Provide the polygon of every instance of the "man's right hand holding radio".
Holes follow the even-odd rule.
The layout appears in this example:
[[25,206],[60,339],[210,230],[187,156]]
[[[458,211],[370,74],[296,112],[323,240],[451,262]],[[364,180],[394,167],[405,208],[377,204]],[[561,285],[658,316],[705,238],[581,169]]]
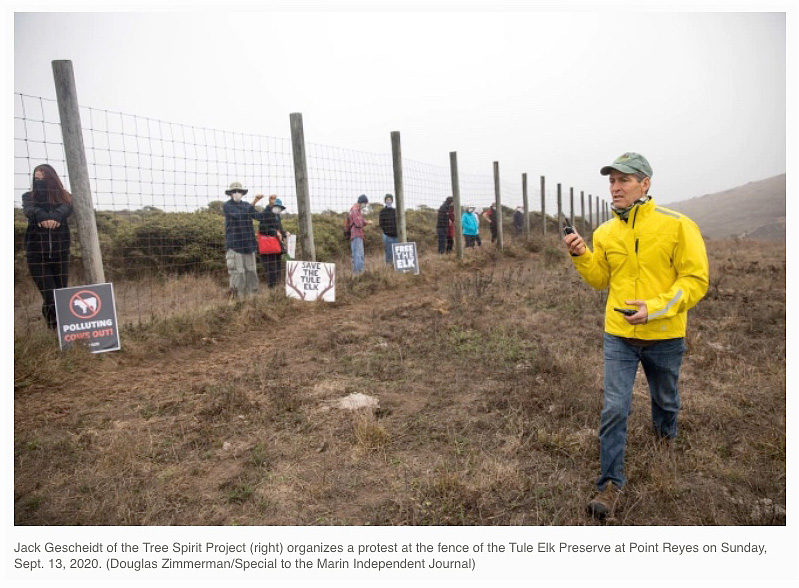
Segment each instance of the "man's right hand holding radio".
[[586,252],[587,247],[581,236],[576,231],[565,235],[563,239],[569,250],[570,255],[575,256],[580,256]]

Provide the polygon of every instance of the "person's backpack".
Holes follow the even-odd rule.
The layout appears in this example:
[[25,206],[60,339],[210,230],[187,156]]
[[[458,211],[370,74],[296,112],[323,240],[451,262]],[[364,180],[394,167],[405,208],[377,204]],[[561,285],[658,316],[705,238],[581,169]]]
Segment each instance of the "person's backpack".
[[351,239],[351,228],[350,215],[348,212],[344,220],[343,233],[344,239]]

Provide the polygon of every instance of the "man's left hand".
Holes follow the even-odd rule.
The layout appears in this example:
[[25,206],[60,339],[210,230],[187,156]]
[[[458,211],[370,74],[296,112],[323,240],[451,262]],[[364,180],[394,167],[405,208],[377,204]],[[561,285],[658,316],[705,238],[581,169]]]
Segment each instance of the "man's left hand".
[[634,325],[645,324],[648,320],[648,311],[645,300],[625,300],[625,304],[631,306],[637,306],[639,311],[630,316],[625,317],[629,324]]

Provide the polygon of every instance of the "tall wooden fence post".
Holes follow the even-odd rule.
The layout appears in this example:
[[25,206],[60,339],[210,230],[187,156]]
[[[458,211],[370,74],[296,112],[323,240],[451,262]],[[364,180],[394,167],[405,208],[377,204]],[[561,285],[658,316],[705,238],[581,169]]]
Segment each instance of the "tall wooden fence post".
[[392,131],[391,136],[395,197],[395,203],[397,218],[398,238],[399,242],[403,243],[407,242],[406,221],[406,217],[404,201],[404,189],[402,165],[400,131]]
[[503,230],[503,221],[502,206],[500,190],[499,162],[493,162],[495,195],[495,203],[496,207],[495,212],[495,220],[497,232],[497,245],[499,249],[504,249]]
[[597,195],[595,198],[596,224],[597,227],[601,224],[602,224],[601,217],[599,201],[599,197]]
[[542,226],[542,234],[546,236],[547,230],[546,205],[545,188],[545,176],[540,176],[540,188],[541,204]]
[[574,225],[574,211],[575,207],[574,202],[574,188],[570,186],[570,215],[569,217],[570,223],[573,227]]
[[585,210],[585,198],[584,191],[580,191],[580,216],[582,220],[581,224],[582,232],[583,234],[587,233],[586,223]]
[[73,68],[71,60],[54,60],[52,65],[68,173],[72,202],[79,239],[85,281],[90,284],[105,283],[105,278],[89,179],[87,162],[84,147],[81,123]]
[[307,261],[316,261],[315,246],[312,223],[305,147],[303,122],[301,113],[290,113],[291,134],[298,212],[298,220],[303,259]]
[[457,152],[450,152],[450,161],[453,204],[455,213],[454,218],[454,239],[456,255],[458,259],[463,259],[464,251],[462,240],[462,216],[458,173]]
[[528,197],[527,178],[527,174],[523,172],[522,177],[522,183],[523,205],[523,216],[524,220],[523,227],[525,239],[530,237],[529,205]]
[[559,182],[557,185],[557,225],[556,231],[559,231],[562,223],[563,216],[562,205],[562,200],[561,185]]

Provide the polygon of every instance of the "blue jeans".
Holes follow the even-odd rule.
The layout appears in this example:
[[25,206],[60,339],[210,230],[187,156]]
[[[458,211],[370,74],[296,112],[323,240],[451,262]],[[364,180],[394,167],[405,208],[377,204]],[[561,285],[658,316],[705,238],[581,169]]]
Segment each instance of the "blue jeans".
[[633,387],[639,361],[642,365],[649,386],[651,401],[651,416],[655,434],[662,438],[674,438],[677,433],[677,414],[680,407],[678,388],[678,378],[685,347],[684,338],[667,339],[645,347],[636,346],[619,337],[604,333],[604,398],[599,430],[600,450],[600,475],[597,481],[597,488],[602,491],[609,480],[620,488],[627,481],[624,472],[624,458],[627,436],[627,420],[631,407]]
[[385,252],[385,260],[386,264],[393,264],[393,250],[392,245],[398,241],[398,237],[393,237],[383,234],[383,240]]
[[353,273],[358,274],[362,272],[364,268],[364,250],[363,239],[355,236],[351,241],[352,265]]

